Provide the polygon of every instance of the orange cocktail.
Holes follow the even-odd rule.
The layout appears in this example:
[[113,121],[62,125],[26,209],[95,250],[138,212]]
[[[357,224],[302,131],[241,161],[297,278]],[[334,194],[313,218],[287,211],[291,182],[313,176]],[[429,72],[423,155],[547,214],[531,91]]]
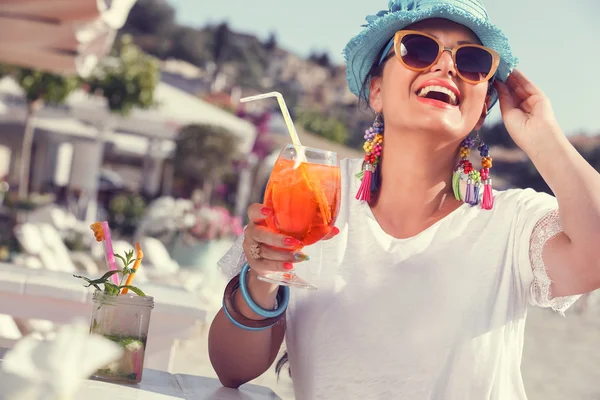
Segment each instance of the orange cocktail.
[[[267,219],[267,226],[274,231],[300,240],[304,246],[313,244],[329,234],[336,220],[340,204],[340,174],[337,155],[333,152],[289,145],[280,154],[273,169],[266,189],[264,202],[266,206],[273,210],[273,216]],[[280,284],[309,288],[316,287],[292,273],[271,273],[261,276],[264,280]]]

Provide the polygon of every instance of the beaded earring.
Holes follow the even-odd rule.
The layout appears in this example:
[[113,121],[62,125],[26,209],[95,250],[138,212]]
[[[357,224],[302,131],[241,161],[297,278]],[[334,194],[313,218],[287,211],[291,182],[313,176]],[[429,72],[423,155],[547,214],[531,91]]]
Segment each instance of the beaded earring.
[[378,190],[380,182],[380,168],[378,168],[381,161],[383,141],[384,124],[381,117],[381,114],[377,114],[372,126],[366,130],[364,136],[365,142],[363,146],[365,154],[362,171],[356,177],[361,180],[361,184],[356,196],[357,200],[369,202],[371,199],[371,193]]
[[[492,210],[494,201],[492,187],[492,181],[489,176],[489,172],[492,165],[492,159],[489,155],[489,146],[481,141],[477,134],[477,140],[472,137],[468,137],[463,140],[459,149],[459,154],[460,160],[453,174],[452,181],[453,192],[456,199],[472,205],[477,205],[479,202],[479,196],[483,184],[483,195],[481,203],[481,209]],[[470,151],[478,141],[477,149],[480,153],[481,158],[481,169],[477,172],[469,160]],[[463,198],[460,183],[466,181],[466,190]]]

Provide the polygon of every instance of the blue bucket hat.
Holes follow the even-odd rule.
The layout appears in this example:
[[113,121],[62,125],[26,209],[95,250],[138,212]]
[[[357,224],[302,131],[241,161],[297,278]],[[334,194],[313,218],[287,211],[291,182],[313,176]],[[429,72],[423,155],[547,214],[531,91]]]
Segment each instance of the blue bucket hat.
[[[366,17],[367,24],[363,25],[364,29],[349,41],[343,52],[346,63],[347,81],[351,92],[360,98],[362,85],[373,65],[379,61],[377,57],[393,38],[396,32],[403,29],[412,24],[426,19],[439,18],[450,20],[466,27],[473,31],[483,45],[496,50],[501,56],[500,64],[494,78],[505,82],[518,60],[512,54],[508,39],[499,28],[490,23],[487,12],[481,0],[389,0],[389,10],[383,10],[374,15]],[[497,92],[493,90],[489,110],[497,102]],[[364,93],[367,101],[369,94],[368,86]]]

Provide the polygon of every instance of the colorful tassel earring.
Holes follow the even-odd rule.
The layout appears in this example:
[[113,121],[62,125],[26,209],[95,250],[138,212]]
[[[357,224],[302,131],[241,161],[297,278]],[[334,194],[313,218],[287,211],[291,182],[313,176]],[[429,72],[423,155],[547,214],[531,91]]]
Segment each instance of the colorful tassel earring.
[[384,125],[381,119],[381,114],[378,114],[372,126],[366,130],[364,135],[365,141],[363,147],[365,154],[362,171],[356,177],[361,180],[361,184],[356,196],[357,200],[369,202],[371,199],[371,194],[378,190],[380,182],[380,170],[379,166],[382,154],[383,138]]
[[[472,137],[467,137],[462,141],[459,151],[460,160],[453,174],[452,181],[452,187],[455,198],[459,201],[463,201],[473,206],[478,204],[481,191],[481,187],[483,184],[483,198],[481,202],[482,209],[489,210],[493,208],[493,194],[491,185],[492,183],[489,177],[489,171],[492,166],[492,159],[489,155],[489,146],[479,140],[478,149],[482,158],[481,163],[482,168],[479,171],[475,170],[472,164],[469,160],[470,152],[476,143],[476,139]],[[466,189],[464,195],[461,190],[461,181],[466,181]]]
[[489,176],[489,172],[492,167],[492,159],[489,155],[489,146],[482,142],[479,143],[478,149],[482,158],[481,163],[480,175],[484,185],[484,190],[482,202],[482,208],[490,211],[493,207],[494,201],[492,189],[492,181]]

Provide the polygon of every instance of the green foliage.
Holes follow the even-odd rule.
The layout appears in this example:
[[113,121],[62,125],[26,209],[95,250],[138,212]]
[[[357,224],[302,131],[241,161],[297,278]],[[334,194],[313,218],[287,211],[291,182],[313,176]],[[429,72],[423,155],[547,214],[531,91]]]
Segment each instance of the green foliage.
[[212,52],[213,60],[218,64],[222,63],[226,59],[229,50],[231,46],[232,38],[232,33],[227,23],[225,22],[218,25],[214,31],[213,35],[212,48]]
[[109,222],[112,227],[123,235],[128,236],[133,234],[143,215],[146,208],[146,203],[142,197],[137,194],[119,193],[110,200],[108,209],[109,213]]
[[210,32],[203,32],[190,27],[177,27],[171,36],[170,40],[171,44],[167,53],[168,57],[183,60],[197,66],[203,65],[206,61],[211,60],[212,55],[209,43],[211,36]]
[[116,258],[119,258],[122,262],[124,266],[123,271],[122,273],[125,275],[133,273],[137,272],[136,271],[135,269],[129,267],[131,264],[135,262],[134,254],[134,250],[130,250],[125,252],[125,256],[117,255],[119,254],[114,254]]
[[239,84],[251,87],[260,87],[260,81],[264,75],[268,59],[268,53],[276,47],[276,39],[274,34],[264,43],[251,36],[236,33],[232,31],[227,23],[223,22],[213,26],[208,26],[199,29],[174,23],[174,9],[161,0],[139,0],[132,9],[123,30],[135,36],[136,42],[142,46],[144,50],[161,58],[174,58],[188,62],[199,67],[205,67],[208,62],[212,62],[217,66],[213,72],[213,78],[218,75],[225,63],[234,63],[238,71]]
[[256,46],[238,46],[234,52],[236,59],[244,61],[239,62],[237,84],[247,87],[259,89],[263,88],[261,82],[265,74],[266,64],[265,59],[267,57],[263,48]]
[[160,79],[160,72],[158,62],[153,58],[145,53],[133,43],[131,36],[125,34],[116,42],[111,55],[101,62],[93,75],[85,81],[91,93],[99,93],[107,99],[110,110],[126,116],[135,108],[147,109],[155,106],[154,91]]
[[308,131],[314,133],[332,141],[342,144],[345,144],[348,139],[348,131],[345,124],[335,117],[327,116],[317,111],[311,110],[303,110],[299,112],[296,120],[298,124]]
[[322,67],[327,68],[331,67],[332,65],[329,55],[326,51],[321,53],[316,52],[312,52],[309,56],[309,61],[311,61]]
[[269,36],[265,42],[264,42],[263,46],[267,51],[271,51],[276,49],[278,44],[277,38],[275,32],[270,32]]
[[[76,278],[82,279],[88,283],[84,286],[86,287],[94,286],[97,290],[102,291],[106,294],[113,296],[118,296],[122,289],[126,288],[137,294],[139,296],[145,297],[146,296],[142,290],[132,285],[123,285],[123,283],[130,274],[133,274],[137,271],[129,266],[135,262],[134,252],[132,251],[125,252],[125,256],[115,254],[115,257],[119,258],[124,264],[124,270],[115,270],[106,272],[103,276],[97,279],[91,279],[87,277],[76,275],[72,275]],[[108,280],[115,274],[120,274],[121,278],[118,286]],[[104,285],[104,289],[100,289],[100,285]]]
[[124,27],[126,31],[136,34],[145,35],[154,35],[167,36],[172,33],[176,27],[175,18],[175,9],[164,0],[137,0],[130,12]]
[[57,105],[63,103],[71,92],[77,88],[80,82],[77,77],[58,75],[34,69],[15,66],[0,65],[0,76],[9,75],[13,77],[25,93],[26,101],[30,104],[40,100],[45,103]]
[[176,153],[174,159],[175,174],[193,184],[198,185],[206,181],[216,182],[224,178],[231,170],[233,162],[238,155],[236,139],[230,132],[223,128],[209,125],[190,125],[183,128],[180,132],[177,141]]

